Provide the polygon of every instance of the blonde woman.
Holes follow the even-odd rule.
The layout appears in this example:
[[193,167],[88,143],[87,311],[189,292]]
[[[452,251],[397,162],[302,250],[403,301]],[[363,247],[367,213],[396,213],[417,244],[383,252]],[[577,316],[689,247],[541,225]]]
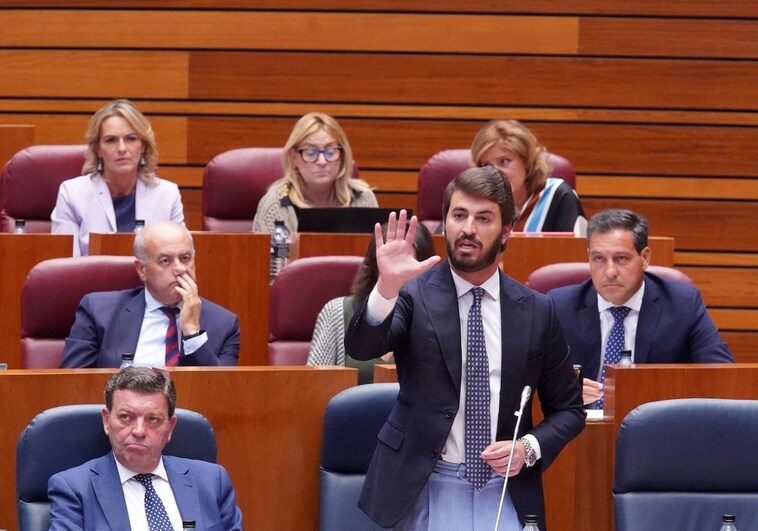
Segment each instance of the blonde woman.
[[490,165],[500,170],[507,178],[511,186],[518,216],[519,216],[512,230],[526,232],[573,232],[578,236],[585,236],[587,223],[579,198],[571,186],[561,179],[550,177],[550,168],[545,147],[540,144],[534,134],[520,122],[513,120],[496,120],[488,123],[478,132],[472,144],[471,153],[473,164],[480,167]]
[[134,232],[137,219],[148,223],[155,220],[171,220],[183,225],[184,217],[180,193],[176,184],[158,178],[156,174],[158,155],[154,133],[147,118],[128,100],[120,99],[109,103],[95,113],[91,119],[86,134],[88,144],[81,176],[63,182],[60,186],[56,206],[51,215],[53,233],[74,235],[74,256],[88,255],[89,233]]
[[292,234],[298,229],[298,212],[305,208],[334,207],[378,207],[377,199],[366,182],[351,178],[353,171],[353,154],[345,133],[335,119],[323,113],[315,112],[301,117],[295,125],[283,150],[282,161],[285,173],[283,178],[273,183],[258,204],[253,224],[253,232],[272,232],[275,220],[282,220]]

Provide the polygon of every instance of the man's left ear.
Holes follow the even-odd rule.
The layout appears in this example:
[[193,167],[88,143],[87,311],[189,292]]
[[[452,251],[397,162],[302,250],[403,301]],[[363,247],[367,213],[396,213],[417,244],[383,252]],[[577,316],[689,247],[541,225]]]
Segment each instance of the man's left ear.
[[643,259],[643,269],[647,268],[650,262],[651,255],[651,251],[649,247],[645,247],[640,254]]

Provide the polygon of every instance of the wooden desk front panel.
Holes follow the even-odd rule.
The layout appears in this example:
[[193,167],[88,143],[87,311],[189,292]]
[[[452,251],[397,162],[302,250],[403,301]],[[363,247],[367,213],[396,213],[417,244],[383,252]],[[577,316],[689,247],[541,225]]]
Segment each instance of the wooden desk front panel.
[[[178,392],[178,406],[200,412],[209,419],[216,432],[218,447],[218,460],[230,473],[244,518],[245,529],[289,529],[316,530],[318,526],[319,487],[318,482],[323,415],[328,400],[343,389],[357,385],[356,369],[332,368],[259,368],[181,368],[170,371]],[[17,522],[15,491],[15,450],[18,437],[34,416],[47,408],[76,403],[103,403],[102,389],[113,371],[104,369],[81,369],[77,370],[15,371],[0,371],[0,400],[3,422],[0,432],[0,475],[5,485],[0,491],[0,528],[15,530]]]
[[34,141],[35,127],[32,125],[0,125],[0,169],[20,150],[33,145]]
[[[196,269],[200,295],[230,310],[238,316],[241,330],[240,366],[267,365],[269,280],[269,255],[270,249],[269,236],[264,234],[192,232],[196,254]],[[90,254],[133,255],[134,234],[119,233],[115,234],[90,234]]]
[[[11,234],[0,234],[0,361],[8,363],[9,368],[21,368],[20,351],[20,296],[24,282],[31,268],[37,263],[47,259],[70,256],[73,248],[72,235],[32,234],[19,235]],[[51,305],[56,302],[51,297]]]

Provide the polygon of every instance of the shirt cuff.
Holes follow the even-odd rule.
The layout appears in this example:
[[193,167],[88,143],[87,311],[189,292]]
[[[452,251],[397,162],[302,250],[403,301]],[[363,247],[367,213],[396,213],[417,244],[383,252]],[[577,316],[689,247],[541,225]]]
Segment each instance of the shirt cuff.
[[208,338],[207,332],[204,332],[199,335],[193,337],[185,340],[186,339],[182,338],[182,351],[183,355],[190,355],[198,350],[207,342]]
[[374,326],[381,324],[393,310],[398,297],[396,297],[389,299],[384,298],[378,291],[377,287],[375,285],[369,296],[367,304],[366,317],[367,322],[371,325]]
[[531,434],[526,434],[521,438],[527,439],[535,453],[538,461],[541,457],[541,450],[538,442],[535,436]]

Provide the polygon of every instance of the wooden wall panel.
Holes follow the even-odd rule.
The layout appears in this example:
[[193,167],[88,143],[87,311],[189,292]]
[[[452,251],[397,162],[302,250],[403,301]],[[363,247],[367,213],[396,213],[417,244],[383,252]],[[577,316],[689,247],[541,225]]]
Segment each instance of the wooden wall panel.
[[648,56],[668,56],[706,58],[755,58],[758,54],[758,39],[754,38],[758,30],[758,22],[751,20],[723,20],[611,18],[604,17],[592,18],[581,19],[580,32],[579,53],[583,55]]
[[[758,128],[654,125],[638,125],[531,122],[526,122],[549,149],[570,159],[578,173],[663,175],[757,176],[758,168],[750,154],[758,142]],[[355,159],[362,168],[392,169],[417,171],[434,153],[444,149],[467,147],[484,121],[438,120],[415,120],[338,117],[353,146]],[[199,116],[189,118],[189,163],[203,164],[220,152],[237,147],[282,145],[298,117],[249,116],[236,118]],[[634,195],[639,188],[631,186],[626,193]]]
[[[409,52],[576,54],[578,46],[578,19],[569,17],[478,16],[379,13],[234,12],[222,11],[125,11],[115,19],[109,11],[26,11],[9,11],[0,22],[0,46],[75,48],[220,49],[251,50],[393,51]],[[344,28],[361,28],[360,32],[345,32]]]
[[[35,140],[36,144],[85,144],[85,133],[92,113],[82,114],[32,114],[0,113],[0,124],[28,123],[34,125],[36,130]],[[183,164],[187,162],[187,117],[148,116],[156,136],[156,140],[161,162],[177,164]],[[108,100],[103,100],[92,111],[103,106]]]
[[[758,82],[758,63],[729,61],[585,58],[502,56],[335,53],[328,56],[328,62],[341,68],[329,68],[329,76],[324,76],[323,54],[260,52],[256,53],[192,52],[190,59],[190,97],[196,99],[288,101],[306,100],[315,102],[444,103],[497,105],[592,106],[661,108],[758,109],[754,88]],[[719,79],[718,90],[714,90],[713,79]]]
[[583,199],[585,210],[589,215],[606,208],[627,208],[642,213],[649,219],[651,235],[662,235],[674,237],[677,250],[725,250],[758,252],[758,231],[749,228],[755,226],[756,214],[756,205],[752,202],[718,201],[675,201],[627,199],[623,200]]
[[161,52],[26,50],[7,50],[0,50],[0,97],[101,97],[105,98],[124,97],[184,98],[187,94],[187,54],[180,52]]
[[707,306],[730,307],[754,307],[758,298],[758,268],[696,267],[678,267],[689,276],[700,290]]
[[[708,0],[670,0],[663,2],[656,0],[643,0],[632,2],[624,0],[566,0],[558,3],[553,0],[534,0],[527,2],[516,0],[482,0],[475,3],[458,0],[418,0],[411,2],[403,0],[313,0],[308,2],[308,9],[344,11],[348,10],[378,12],[388,11],[413,12],[570,14],[609,15],[639,15],[697,17],[758,17],[758,7],[753,0],[734,0],[727,2]],[[295,10],[303,9],[302,0],[109,0],[107,8],[151,8],[194,9],[200,8],[219,9],[272,9]],[[104,8],[101,0],[1,0],[0,6],[43,7],[83,7]]]

